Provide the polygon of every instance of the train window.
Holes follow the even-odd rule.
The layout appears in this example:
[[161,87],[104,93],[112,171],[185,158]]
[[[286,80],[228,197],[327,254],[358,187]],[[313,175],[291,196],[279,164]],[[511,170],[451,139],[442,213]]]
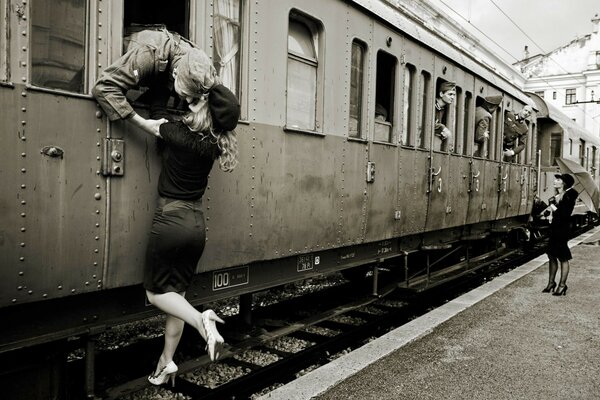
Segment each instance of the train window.
[[571,139],[569,139],[569,155],[573,155],[573,140]]
[[169,2],[169,6],[165,7],[163,0],[124,0],[124,15],[123,19],[124,29],[124,34],[129,35],[135,32],[150,26],[163,26],[170,31],[175,32],[189,39],[189,0],[177,0]]
[[86,18],[86,0],[33,0],[31,11],[31,84],[42,87],[65,90],[72,92],[83,93],[85,89],[85,68]]
[[472,94],[466,90],[464,97],[463,116],[462,149],[462,155],[468,155],[472,140],[471,138],[469,126],[470,126],[472,102]]
[[382,142],[392,142],[393,130],[394,93],[396,64],[396,58],[384,52],[380,51],[377,56],[377,66],[375,103],[375,115],[374,140]]
[[288,44],[287,108],[286,117],[286,127],[291,128],[303,129],[316,131],[317,83],[318,64],[317,51],[318,35],[315,24],[302,17],[292,14],[289,21]]
[[566,89],[565,100],[565,105],[569,105],[575,103],[576,101],[576,89],[574,88],[568,88],[570,89]]
[[365,45],[355,40],[352,43],[352,50],[350,86],[349,124],[349,128],[348,136],[354,138],[362,138],[362,109],[363,95],[364,73],[365,51]]
[[596,174],[597,164],[596,165],[597,155],[597,149],[594,145],[592,148],[591,168],[590,171],[591,171],[591,175],[595,178]]
[[224,85],[228,87],[239,97],[240,83],[240,75],[241,71],[240,67],[241,29],[241,15],[242,9],[240,0],[215,0],[213,3],[213,37],[214,41],[213,54],[214,65]]
[[585,162],[585,166],[586,170],[588,170],[590,166],[590,148],[586,148]]
[[551,138],[550,151],[551,161],[550,165],[557,165],[556,160],[556,158],[561,157],[561,155],[562,135],[560,133],[554,132],[551,134]]
[[2,32],[0,32],[0,81],[9,81],[8,72],[8,58],[7,39],[9,36],[9,32],[7,20],[8,17],[7,14],[6,0],[0,0],[0,21],[3,21],[2,26]]
[[420,117],[419,125],[417,131],[417,138],[416,145],[420,148],[427,148],[427,139],[426,135],[427,123],[429,118],[429,114],[431,109],[430,105],[432,104],[430,100],[430,96],[431,76],[427,71],[421,71],[421,98]]
[[416,67],[410,64],[405,64],[404,72],[403,91],[403,123],[401,135],[401,145],[414,145],[414,138],[411,132],[414,132],[413,119],[413,106],[414,102],[413,98]]
[[459,154],[462,141],[462,137],[461,124],[465,122],[461,120],[463,116],[462,108],[464,107],[463,99],[464,95],[462,89],[457,86],[456,89],[456,98],[453,104],[453,121],[454,121],[452,130],[453,136],[453,143],[454,145],[452,151],[457,154]]

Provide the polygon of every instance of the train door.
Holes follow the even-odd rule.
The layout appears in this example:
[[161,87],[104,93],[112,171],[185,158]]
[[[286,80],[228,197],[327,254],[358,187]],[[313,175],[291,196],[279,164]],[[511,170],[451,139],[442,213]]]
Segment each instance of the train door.
[[[489,138],[486,142],[473,143],[473,159],[470,168],[471,190],[470,188],[469,208],[467,220],[467,224],[476,223],[482,221],[489,221],[495,219],[498,206],[498,194],[500,170],[500,162],[496,160],[499,144],[499,111],[496,109],[492,116],[488,129]],[[482,81],[475,79],[475,86],[476,95],[475,100],[475,115],[477,115],[477,108],[482,107],[486,96],[500,95],[500,93],[489,87]],[[474,133],[479,128],[474,125]]]
[[497,126],[499,133],[498,137],[496,159],[501,163],[499,167],[500,173],[498,189],[498,207],[496,219],[501,219],[516,216],[519,212],[522,195],[526,180],[526,172],[524,175],[523,170],[522,162],[527,151],[524,151],[515,156],[512,161],[506,161],[503,155],[504,122],[507,118],[506,114],[509,110],[515,113],[523,106],[516,105],[513,99],[508,98],[503,100],[503,110],[500,110],[500,114],[503,118],[499,118]]
[[[468,181],[462,177],[468,175],[469,165],[469,159],[462,156],[463,135],[464,99],[464,88],[468,81],[463,72],[457,69],[446,61],[438,58],[435,67],[436,78],[434,87],[435,96],[432,102],[434,106],[433,118],[434,120],[430,146],[431,162],[428,191],[429,197],[426,230],[434,230],[463,225],[466,218],[467,206]],[[455,97],[452,103],[446,105],[439,94],[454,84]],[[449,136],[441,141],[444,128]]]
[[[398,98],[401,98],[401,92],[397,89],[398,77],[398,60],[396,56],[380,49],[375,55],[376,63],[374,80],[375,84],[374,105],[373,134],[368,146],[368,165],[367,169],[368,195],[369,202],[365,236],[365,241],[371,241],[383,238],[389,238],[394,236],[396,225],[394,214],[398,192],[398,150],[396,137],[400,120],[396,106]],[[373,42],[378,43],[376,31]],[[392,40],[391,51],[395,47]]]
[[[10,225],[0,229],[0,248],[3,256],[2,265],[13,267],[14,280],[7,274],[7,287],[0,283],[0,292],[4,298],[16,304],[58,297],[101,289],[104,284],[102,273],[105,232],[105,185],[96,163],[101,156],[100,138],[103,128],[94,102],[88,95],[89,62],[85,41],[95,33],[88,31],[86,1],[63,0],[59,1],[41,0],[22,4],[19,12],[11,12],[8,20],[12,35],[7,35],[11,49],[20,49],[11,53],[11,85],[0,85],[0,102],[2,110],[0,143],[4,152],[13,156],[3,157],[0,166],[7,183],[11,183],[0,196],[0,209],[7,207]],[[5,253],[4,245],[10,246]]]
[[[109,206],[107,269],[105,273],[106,284],[112,287],[139,283],[142,279],[145,251],[157,198],[157,183],[160,167],[155,138],[138,130],[130,123],[120,120],[109,123],[103,118],[108,130],[106,137],[103,141],[106,157],[103,172],[106,178],[106,195]],[[110,35],[106,32],[98,37],[113,37],[111,41],[98,39],[97,44],[100,53],[111,55],[103,67],[110,64],[124,52],[123,39],[143,26],[163,22],[170,31],[178,32],[184,37],[189,37],[188,24],[190,13],[188,1],[180,2],[167,8],[161,7],[159,2],[143,3],[139,0],[124,0],[122,6],[100,14],[102,26],[111,27]],[[139,91],[129,91],[128,97],[139,114],[147,118],[148,113]]]
[[431,118],[433,109],[432,100],[433,93],[431,72],[434,65],[434,56],[407,39],[404,41],[404,65],[402,69],[402,100],[401,104],[402,122],[400,133],[400,140],[401,148],[398,174],[399,184],[399,191],[396,218],[400,223],[402,236],[423,232],[426,223],[428,202],[429,173],[431,166],[429,147],[432,124]]

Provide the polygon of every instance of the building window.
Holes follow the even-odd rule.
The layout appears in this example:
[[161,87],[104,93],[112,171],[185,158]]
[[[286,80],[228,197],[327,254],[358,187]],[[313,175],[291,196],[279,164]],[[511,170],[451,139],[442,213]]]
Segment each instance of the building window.
[[217,72],[221,78],[224,85],[227,87],[239,97],[240,93],[240,82],[241,70],[240,65],[241,59],[240,55],[241,43],[241,16],[242,9],[241,4],[241,0],[215,0],[213,3],[213,36],[214,40],[213,53],[213,61]]
[[552,93],[552,99],[555,100],[557,99],[557,93],[558,92],[554,91]]
[[579,153],[580,165],[584,167],[584,169],[586,165],[585,162],[586,155],[585,151],[586,143],[585,141],[580,139],[579,148]]
[[318,35],[316,30],[316,26],[305,18],[292,14],[289,21],[288,44],[287,98],[286,125],[289,128],[304,129],[312,131],[316,131],[317,84],[318,61],[317,52]]
[[576,102],[576,89],[574,88],[569,88],[571,89],[566,89],[565,102],[566,105],[568,105],[572,104]]
[[79,93],[83,93],[85,89],[86,6],[87,0],[33,0],[31,14],[31,24],[32,28],[31,37],[31,83],[37,86]]
[[362,138],[362,112],[364,77],[365,48],[364,44],[354,40],[352,44],[350,88],[349,120],[348,135],[353,138]]
[[396,58],[384,52],[379,51],[377,55],[377,67],[375,103],[375,118],[374,135],[373,140],[383,142],[392,142],[393,130],[394,92],[395,84]]
[[535,94],[539,96],[539,97],[543,99],[544,97],[544,93],[546,92],[542,91],[536,91]]
[[597,150],[596,146],[594,146],[592,147],[591,170],[591,174],[595,179],[596,174],[597,164],[596,165]]
[[415,66],[406,63],[404,70],[403,95],[403,122],[401,136],[401,145],[414,145],[414,136],[410,133],[414,131],[412,114],[414,109],[413,104],[413,89],[416,70]]

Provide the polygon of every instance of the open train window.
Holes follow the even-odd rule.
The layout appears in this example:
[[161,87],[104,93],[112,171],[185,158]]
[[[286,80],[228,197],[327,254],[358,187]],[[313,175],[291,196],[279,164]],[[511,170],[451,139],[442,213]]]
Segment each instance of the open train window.
[[394,90],[395,84],[396,58],[380,50],[377,55],[376,89],[375,98],[375,118],[374,135],[373,140],[381,142],[392,142],[393,130]]
[[471,92],[466,91],[464,97],[463,116],[462,149],[462,155],[468,155],[473,142],[473,137],[471,133],[470,126],[471,117],[472,113],[472,104],[473,104]]
[[317,44],[319,33],[316,23],[303,16],[291,12],[289,21],[288,42],[288,52],[286,128],[314,131],[317,129],[316,113],[317,105],[317,82],[319,65]]
[[[433,141],[433,150],[448,151],[453,147],[452,143],[455,143],[456,135],[456,117],[456,87],[449,87],[445,84],[449,81],[439,78],[436,81],[436,86],[434,103],[435,107],[434,114]],[[449,96],[451,96],[453,91],[454,96],[451,103],[445,103],[450,100]],[[443,135],[449,135],[444,138]]]
[[7,45],[9,34],[9,30],[7,22],[8,17],[7,12],[6,0],[0,0],[0,21],[4,22],[2,25],[2,29],[0,33],[0,81],[4,82],[9,80],[8,73],[8,50]]
[[30,47],[31,83],[36,86],[62,90],[79,93],[83,93],[85,89],[86,25],[86,0],[32,0],[31,5],[31,24]]
[[550,153],[551,158],[551,162],[550,166],[554,166],[557,165],[556,158],[561,157],[562,139],[562,134],[557,132],[552,132],[551,136]]
[[416,70],[415,66],[409,64],[405,64],[404,70],[403,93],[403,123],[400,143],[403,145],[414,145],[415,139],[413,134],[414,130],[414,120],[412,116],[414,108],[414,86]]
[[366,50],[366,46],[361,42],[354,40],[352,43],[351,58],[350,94],[348,135],[352,138],[363,138],[362,125],[363,103],[364,70]]
[[462,132],[460,128],[464,122],[462,119],[464,114],[463,114],[462,110],[464,106],[463,98],[464,96],[463,91],[461,87],[457,86],[456,89],[456,98],[452,105],[453,113],[452,111],[453,123],[452,127],[453,141],[453,147],[451,151],[454,153],[459,154],[462,141]]
[[166,6],[164,0],[124,0],[124,16],[123,20],[124,28],[123,32],[125,36],[129,35],[148,26],[165,26],[169,31],[176,32],[184,37],[189,38],[189,0],[170,0]]
[[417,131],[416,145],[420,148],[427,148],[427,140],[426,131],[428,124],[429,116],[431,108],[430,94],[431,78],[431,74],[423,70],[421,73],[420,82],[421,94],[420,92],[421,101],[419,125]]
[[597,163],[597,150],[596,146],[592,146],[591,165],[590,172],[593,178],[594,177],[595,178],[596,177]]

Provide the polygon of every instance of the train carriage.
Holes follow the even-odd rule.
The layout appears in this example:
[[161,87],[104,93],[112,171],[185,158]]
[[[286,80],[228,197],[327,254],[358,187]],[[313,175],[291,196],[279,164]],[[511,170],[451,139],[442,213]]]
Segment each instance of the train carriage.
[[[419,20],[388,3],[363,0],[252,1],[234,0],[160,2],[135,0],[36,0],[18,3],[0,0],[3,31],[0,40],[0,146],[6,151],[0,162],[4,190],[0,195],[0,249],[2,253],[0,315],[5,327],[0,334],[0,353],[73,336],[100,332],[112,324],[157,312],[147,304],[141,286],[145,249],[157,195],[156,189],[159,166],[154,141],[123,121],[110,122],[89,93],[100,72],[122,54],[126,35],[147,25],[162,24],[194,42],[210,55],[225,84],[239,96],[242,113],[237,129],[240,146],[240,166],[230,175],[213,168],[203,202],[207,227],[207,243],[188,297],[196,305],[223,298],[245,295],[281,284],[367,264],[378,264],[413,253],[446,254],[461,248],[464,242],[494,237],[493,242],[526,226],[537,186],[536,150],[550,145],[544,125],[532,117],[526,150],[512,164],[502,161],[503,112],[531,105],[540,110],[540,105],[485,64],[460,49]],[[452,128],[454,147],[439,147],[433,134],[435,96],[442,81],[457,82],[457,96],[445,123]],[[487,155],[474,156],[474,110],[486,95],[503,95],[503,101],[493,116]],[[139,114],[147,115],[142,90],[128,93]],[[376,117],[377,108],[386,109],[385,117]],[[30,315],[33,321],[24,326],[23,315]]]

